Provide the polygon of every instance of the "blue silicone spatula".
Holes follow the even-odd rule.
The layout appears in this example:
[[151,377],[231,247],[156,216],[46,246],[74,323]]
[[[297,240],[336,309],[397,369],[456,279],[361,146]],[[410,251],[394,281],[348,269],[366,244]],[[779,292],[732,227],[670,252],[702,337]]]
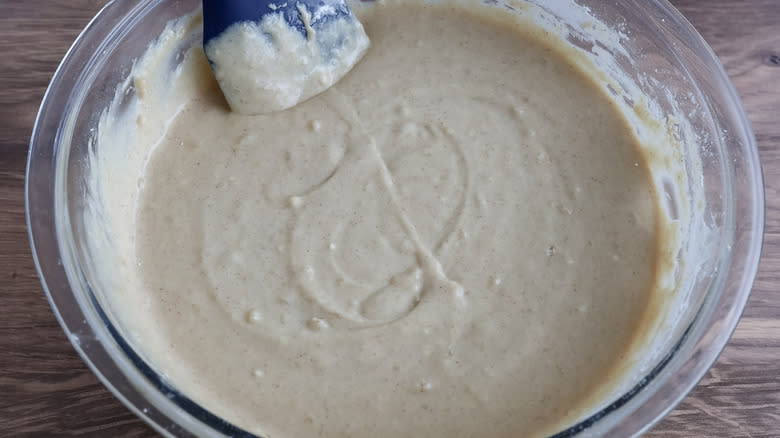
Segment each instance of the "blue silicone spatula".
[[232,111],[249,114],[261,114],[287,109],[329,88],[350,71],[367,50],[369,42],[364,30],[344,0],[203,0],[203,43],[206,54],[221,88]]

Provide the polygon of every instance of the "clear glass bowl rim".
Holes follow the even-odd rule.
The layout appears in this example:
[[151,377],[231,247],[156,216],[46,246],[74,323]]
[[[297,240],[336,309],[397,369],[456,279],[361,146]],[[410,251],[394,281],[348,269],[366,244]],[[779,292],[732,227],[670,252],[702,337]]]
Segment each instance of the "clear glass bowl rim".
[[[44,291],[61,326],[84,361],[109,390],[132,411],[164,435],[173,436],[174,430],[212,435],[254,436],[223,421],[180,394],[174,399],[157,401],[170,404],[161,412],[149,412],[154,407],[142,408],[129,399],[165,395],[149,394],[149,390],[160,392],[159,378],[143,363],[122,338],[109,322],[104,326],[87,323],[87,309],[74,301],[71,279],[64,271],[63,262],[69,258],[57,235],[55,191],[54,181],[42,185],[37,180],[45,176],[35,173],[45,158],[50,157],[48,165],[54,170],[59,147],[61,124],[70,109],[70,93],[90,64],[79,63],[79,54],[99,48],[115,32],[117,25],[125,25],[145,7],[157,0],[148,0],[136,3],[113,0],[105,5],[83,30],[63,58],[52,79],[42,101],[32,134],[28,157],[25,190],[27,226],[33,257]],[[678,377],[685,383],[668,387],[668,382],[656,382],[655,390],[629,414],[640,416],[644,420],[621,430],[634,435],[644,432],[666,415],[689,393],[715,361],[729,340],[746,305],[758,267],[763,239],[765,207],[763,178],[757,149],[748,118],[736,90],[715,54],[689,22],[666,0],[649,0],[648,4],[658,8],[684,32],[692,36],[700,51],[707,54],[706,62],[712,67],[711,74],[735,112],[740,132],[734,133],[744,156],[744,178],[748,178],[751,199],[734,201],[748,202],[749,217],[734,220],[747,222],[751,229],[744,243],[747,249],[742,269],[733,273],[734,263],[728,264],[726,275],[737,275],[738,287],[725,293],[709,293],[711,312],[700,312],[674,347],[642,381],[614,402],[590,417],[553,436],[559,438],[578,435],[623,406],[646,388],[673,360],[686,374]],[[85,345],[74,334],[85,329],[100,332],[105,336],[95,336],[93,345]],[[128,364],[135,368],[136,376],[123,375],[132,385],[114,385],[118,373],[126,373]],[[664,404],[653,403],[653,398],[662,389],[672,392]],[[718,327],[707,325],[709,318],[716,313],[723,315],[723,323]],[[119,350],[103,344],[107,334],[120,344]],[[108,16],[116,26],[104,26],[101,21]],[[686,347],[686,357],[680,357],[681,347]],[[57,252],[57,257],[50,257],[52,250]],[[120,350],[126,357],[116,357]],[[143,391],[134,385],[146,386]],[[746,224],[734,223],[735,228]],[[67,305],[69,312],[62,312]]]

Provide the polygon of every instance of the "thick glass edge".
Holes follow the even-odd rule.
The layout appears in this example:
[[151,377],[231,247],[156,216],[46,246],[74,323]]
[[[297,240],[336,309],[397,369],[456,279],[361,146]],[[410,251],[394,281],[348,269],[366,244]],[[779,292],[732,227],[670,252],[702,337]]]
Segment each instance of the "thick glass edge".
[[[74,64],[75,53],[91,42],[99,41],[113,30],[101,31],[98,22],[107,16],[119,17],[119,21],[134,8],[133,3],[111,0],[100,9],[79,34],[66,52],[55,71],[43,96],[40,107],[35,119],[28,148],[24,187],[25,217],[29,244],[35,268],[43,290],[57,321],[73,347],[90,370],[113,395],[132,412],[164,436],[172,436],[169,432],[142,412],[104,375],[102,367],[95,363],[74,334],[77,318],[70,319],[63,316],[60,304],[54,294],[45,274],[46,268],[55,271],[58,278],[65,278],[70,282],[62,264],[62,249],[56,235],[54,196],[55,182],[53,175],[59,148],[57,130],[44,137],[41,132],[43,126],[60,126],[67,106],[72,89],[60,85],[69,81],[75,81],[76,75],[72,75],[72,70],[78,71],[80,66]],[[57,253],[58,261],[55,268],[48,261],[45,269],[38,248],[44,246],[39,241],[44,234],[47,241]],[[49,160],[44,166],[51,169],[51,180],[36,179],[32,173],[34,164],[43,159]],[[40,228],[33,220],[32,215],[38,209],[46,209],[49,214]],[[34,193],[31,189],[33,184],[37,187],[44,188],[49,199],[44,199],[42,194]],[[40,151],[43,146],[50,147],[48,151]],[[84,316],[83,309],[79,308],[79,316]]]
[[[724,291],[712,301],[713,311],[706,321],[721,315],[722,321],[721,325],[707,327],[694,337],[695,341],[689,354],[697,358],[696,362],[692,362],[690,357],[684,360],[682,369],[690,363],[690,368],[681,379],[685,384],[676,388],[672,402],[648,414],[653,418],[642,427],[635,430],[620,430],[633,436],[638,436],[650,430],[683,401],[698,384],[725,349],[743,314],[757,274],[762,250],[766,215],[764,178],[754,134],[744,106],[734,85],[714,51],[685,16],[667,0],[653,0],[666,16],[674,19],[679,29],[694,40],[698,51],[703,50],[708,65],[717,80],[719,88],[726,93],[724,97],[731,105],[726,109],[742,129],[733,135],[733,146],[737,147],[726,157],[734,161],[728,166],[744,165],[746,170],[737,174],[730,171],[731,213],[734,217],[730,226],[733,231],[730,246],[736,247],[737,243],[746,244],[746,258],[740,270],[734,273],[730,262],[721,282],[725,282],[736,275],[738,287],[730,292]],[[736,192],[738,177],[744,177],[752,195],[749,199],[740,197]],[[744,202],[750,202],[748,216],[741,218],[735,214]],[[745,228],[755,231],[746,236],[737,236],[736,231]],[[697,316],[693,323],[706,323]],[[640,406],[634,412],[642,411],[645,406]],[[661,389],[669,382],[663,382]],[[734,151],[740,155],[735,158]]]

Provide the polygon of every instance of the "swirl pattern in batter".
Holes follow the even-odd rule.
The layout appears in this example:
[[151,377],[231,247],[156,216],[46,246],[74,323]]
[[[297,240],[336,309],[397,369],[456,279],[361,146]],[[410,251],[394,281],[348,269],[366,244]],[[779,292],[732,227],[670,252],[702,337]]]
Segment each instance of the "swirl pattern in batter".
[[[604,89],[569,60],[542,32],[470,12],[465,6],[413,3],[382,3],[355,9],[373,43],[363,59],[342,81],[323,94],[278,114],[245,116],[229,112],[200,49],[192,49],[170,80],[176,92],[165,98],[166,114],[143,87],[160,75],[153,62],[135,72],[139,99],[134,142],[155,146],[144,169],[133,219],[136,287],[121,293],[138,297],[141,307],[123,314],[149,360],[183,392],[228,421],[266,437],[329,436],[516,437],[549,433],[583,411],[595,390],[609,384],[640,332],[654,288],[658,236],[656,199],[648,169],[632,129]],[[145,130],[145,119],[167,121],[161,135]]]

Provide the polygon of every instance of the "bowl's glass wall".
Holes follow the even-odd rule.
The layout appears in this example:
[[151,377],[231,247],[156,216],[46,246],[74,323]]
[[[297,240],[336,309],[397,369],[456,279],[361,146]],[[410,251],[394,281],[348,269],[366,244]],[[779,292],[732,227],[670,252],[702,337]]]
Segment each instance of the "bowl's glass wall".
[[[743,108],[720,64],[692,27],[664,1],[618,1],[582,0],[597,18],[620,27],[629,38],[623,41],[630,56],[620,63],[644,92],[665,111],[685,113],[693,131],[682,134],[687,157],[697,156],[702,168],[689,167],[691,182],[705,188],[701,191],[714,251],[701,255],[702,275],[683,292],[690,294],[688,307],[646,374],[638,378],[608,406],[558,436],[630,436],[644,430],[666,413],[695,385],[723,347],[743,310],[757,266],[763,227],[763,187],[755,144]],[[126,342],[106,303],[95,273],[90,271],[90,255],[85,247],[84,205],[96,195],[90,192],[88,154],[100,114],[114,97],[116,86],[128,76],[134,59],[140,56],[169,20],[190,12],[200,3],[196,0],[165,1],[149,0],[138,2],[111,2],[85,30],[61,64],[43,101],[33,134],[28,167],[27,195],[30,235],[41,278],[52,305],[78,351],[104,383],[136,413],[166,435],[237,436],[246,434],[220,421],[165,383]],[[566,8],[567,1],[538,2],[554,15]]]

